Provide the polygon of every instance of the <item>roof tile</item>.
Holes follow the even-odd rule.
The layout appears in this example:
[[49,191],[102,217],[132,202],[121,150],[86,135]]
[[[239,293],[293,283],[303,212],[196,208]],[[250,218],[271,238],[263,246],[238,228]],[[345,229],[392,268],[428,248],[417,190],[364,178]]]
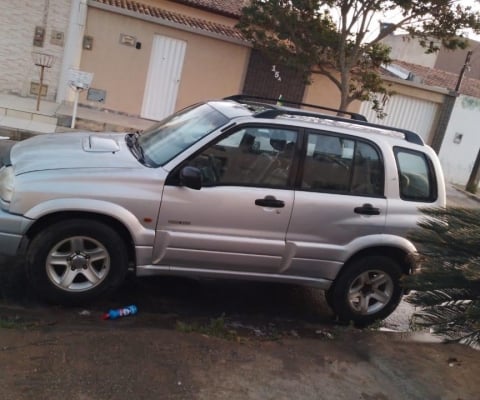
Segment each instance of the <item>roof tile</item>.
[[249,3],[249,0],[172,0],[176,2],[211,11],[228,16],[239,18],[240,17],[242,8]]
[[[105,5],[122,9],[163,20],[180,24],[190,28],[196,29],[233,39],[245,41],[245,39],[239,30],[233,27],[205,20],[199,18],[195,18],[178,13],[165,10],[161,8],[144,4],[133,0],[92,0],[92,1]],[[207,0],[197,0],[198,2],[203,1],[207,2]]]
[[[404,61],[396,60],[391,63],[400,66],[410,71],[416,76],[421,78],[423,84],[429,86],[434,86],[448,89],[453,91],[455,89],[459,75],[454,73],[410,63]],[[478,98],[480,98],[480,80],[465,76],[460,87],[459,93]]]

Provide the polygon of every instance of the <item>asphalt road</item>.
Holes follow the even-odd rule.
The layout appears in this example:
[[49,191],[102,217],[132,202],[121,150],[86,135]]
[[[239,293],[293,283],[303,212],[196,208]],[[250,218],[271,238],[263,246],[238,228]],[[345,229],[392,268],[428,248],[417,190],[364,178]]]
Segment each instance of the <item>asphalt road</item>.
[[451,185],[447,185],[447,205],[450,206],[455,207],[476,208],[480,208],[480,196],[473,195],[465,191],[462,186],[457,186],[458,189]]

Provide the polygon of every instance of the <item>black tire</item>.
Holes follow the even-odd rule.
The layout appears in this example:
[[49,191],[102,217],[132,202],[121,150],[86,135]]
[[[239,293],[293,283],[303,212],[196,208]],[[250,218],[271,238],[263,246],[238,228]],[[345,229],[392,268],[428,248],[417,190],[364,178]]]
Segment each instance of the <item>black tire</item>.
[[325,295],[327,302],[334,312],[339,322],[346,323],[352,322],[359,327],[366,326],[378,320],[382,320],[392,313],[398,305],[402,297],[400,282],[402,271],[398,263],[392,259],[384,256],[365,256],[347,264]]
[[26,264],[27,274],[30,284],[39,295],[49,302],[72,305],[78,305],[85,304],[118,287],[124,280],[128,267],[128,258],[125,242],[117,232],[103,223],[91,220],[79,219],[73,219],[56,223],[39,232],[30,243],[27,251]]
[[325,299],[328,306],[333,310],[333,306],[334,302],[333,297],[333,284],[332,287],[328,290],[324,292]]

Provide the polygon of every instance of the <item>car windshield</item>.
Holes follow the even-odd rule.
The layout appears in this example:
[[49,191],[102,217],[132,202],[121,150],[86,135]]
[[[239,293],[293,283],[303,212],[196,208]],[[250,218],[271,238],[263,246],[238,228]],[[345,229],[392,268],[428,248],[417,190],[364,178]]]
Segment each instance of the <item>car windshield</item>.
[[165,165],[169,161],[199,140],[228,122],[228,118],[207,104],[202,104],[187,108],[169,117],[145,131],[137,140],[149,165],[156,167]]

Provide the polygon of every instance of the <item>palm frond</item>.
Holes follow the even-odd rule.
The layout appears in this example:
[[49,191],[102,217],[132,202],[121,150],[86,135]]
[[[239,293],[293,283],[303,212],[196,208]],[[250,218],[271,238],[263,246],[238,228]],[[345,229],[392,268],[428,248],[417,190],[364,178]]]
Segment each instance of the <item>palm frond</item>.
[[402,287],[406,289],[424,291],[433,291],[453,288],[462,289],[471,289],[471,283],[460,271],[454,270],[446,271],[439,268],[436,270],[425,270],[422,268],[418,273],[405,277],[402,281]]
[[473,348],[477,350],[480,350],[480,330],[477,330],[473,332],[460,338],[451,340],[448,340],[448,342],[454,342],[464,344]]
[[448,303],[448,302],[463,301],[471,301],[475,299],[474,294],[469,290],[465,289],[451,288],[440,290],[434,290],[422,292],[422,291],[412,293],[404,299],[407,301],[407,302],[417,306],[421,306],[425,307]]
[[436,325],[436,326],[457,324],[458,320],[464,322],[466,318],[465,314],[467,309],[470,305],[472,301],[465,301],[460,300],[456,301],[444,302],[443,304],[431,306],[414,313],[414,316],[416,324],[426,326],[431,326]]
[[412,325],[431,328],[434,333],[448,338],[448,340],[480,347],[480,253],[478,249],[480,238],[480,209],[450,208],[431,208],[421,210],[425,213],[417,228],[409,237],[416,245],[419,252],[419,273],[407,277],[402,283],[403,288],[415,290],[405,299],[410,303],[423,308],[416,312],[412,318]]

